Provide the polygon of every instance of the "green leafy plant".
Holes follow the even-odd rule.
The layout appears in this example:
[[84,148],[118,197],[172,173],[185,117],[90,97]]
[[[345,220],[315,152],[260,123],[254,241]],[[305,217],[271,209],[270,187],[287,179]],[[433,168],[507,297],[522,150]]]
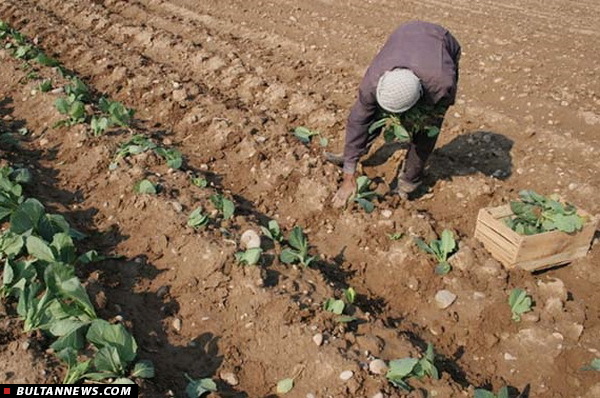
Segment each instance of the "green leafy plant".
[[209,220],[209,216],[203,213],[203,209],[202,207],[198,207],[189,215],[187,225],[195,229],[197,229],[203,227],[208,224]]
[[160,156],[166,160],[168,166],[173,169],[179,169],[183,163],[183,159],[182,155],[180,151],[176,149],[167,149],[162,147],[158,147],[155,149],[155,153]]
[[116,153],[115,162],[122,158],[132,155],[140,154],[149,150],[154,150],[157,146],[151,139],[142,134],[136,134],[126,141],[120,144],[119,148]]
[[509,391],[507,386],[503,387],[499,390],[497,395],[492,392],[485,389],[475,389],[474,394],[474,398],[509,398]]
[[420,104],[413,107],[407,111],[402,115],[402,119],[406,127],[415,134],[425,133],[429,137],[434,137],[440,134],[440,128],[430,122],[444,116],[446,109],[443,104],[433,105]]
[[181,153],[177,150],[173,149],[166,149],[158,146],[149,138],[142,134],[136,134],[126,141],[120,144],[119,148],[117,151],[114,159],[111,163],[109,168],[112,170],[118,167],[118,163],[120,159],[140,154],[153,149],[157,155],[163,157],[167,162],[168,166],[174,169],[181,167],[183,161]]
[[418,104],[402,114],[397,114],[386,112],[382,112],[379,118],[369,126],[368,132],[372,135],[376,130],[381,129],[386,142],[397,141],[404,142],[412,140],[415,134],[425,134],[429,137],[436,137],[440,132],[440,128],[430,121],[443,117],[446,110],[443,105],[432,105]]
[[308,255],[309,245],[308,240],[301,227],[295,226],[289,234],[287,242],[290,247],[283,250],[280,255],[280,260],[284,263],[288,264],[299,263],[304,266],[309,266],[310,264],[316,257],[312,257]]
[[92,116],[90,123],[90,126],[92,130],[94,136],[99,136],[103,134],[110,127],[110,123],[108,119],[105,117]]
[[394,241],[399,240],[404,236],[404,233],[400,232],[396,232],[394,233],[388,234],[388,237],[389,239]]
[[222,214],[224,219],[229,219],[233,217],[235,210],[235,206],[233,202],[220,194],[214,194],[210,196],[210,200],[217,209]]
[[376,192],[370,190],[371,181],[368,177],[364,176],[359,176],[356,181],[357,187],[356,192],[352,200],[357,203],[368,213],[370,213],[374,210],[375,206],[372,201],[375,198],[379,196]]
[[8,24],[1,20],[0,21],[0,39],[4,39],[6,38],[10,35],[12,30]]
[[213,380],[209,378],[205,378],[196,380],[191,378],[189,375],[185,374],[186,379],[188,380],[188,384],[186,388],[186,393],[188,398],[200,398],[205,394],[209,392],[217,392],[217,385]]
[[4,132],[0,133],[0,144],[4,150],[5,149],[18,148],[19,146],[19,142],[12,133],[8,132]]
[[204,188],[208,186],[208,180],[204,179],[206,178],[197,177],[193,177],[191,180],[192,184],[200,188]]
[[400,115],[391,113],[384,112],[380,119],[374,122],[369,126],[368,133],[372,134],[379,129],[382,129],[383,136],[386,142],[396,141],[410,141],[411,137],[409,133],[404,127],[401,122]]
[[146,179],[139,181],[135,184],[134,189],[135,192],[141,194],[147,194],[154,195],[157,193],[157,189],[155,185],[150,181]]
[[24,200],[22,191],[22,187],[19,182],[29,182],[31,177],[28,171],[15,173],[15,170],[9,167],[4,167],[0,169],[0,221],[1,221],[10,216],[20,205]]
[[42,65],[50,67],[55,67],[59,66],[59,61],[47,55],[40,51],[41,52],[38,52],[35,58],[35,61]]
[[98,102],[98,106],[104,114],[108,115],[108,119],[110,126],[128,127],[131,123],[135,114],[135,110],[125,107],[121,102],[115,101],[102,97]]
[[508,300],[512,314],[512,319],[518,323],[521,319],[521,315],[530,311],[532,306],[532,299],[527,294],[524,290],[516,288],[512,290]]
[[441,239],[432,241],[428,244],[420,238],[415,238],[414,240],[417,246],[422,250],[434,256],[438,263],[434,271],[439,275],[444,275],[451,271],[451,267],[447,260],[450,255],[455,251],[457,246],[452,231],[448,230],[444,230],[441,235]]
[[[85,289],[75,272],[75,263],[94,261],[101,257],[95,251],[91,250],[78,257],[73,239],[84,236],[71,228],[63,216],[46,213],[43,205],[35,199],[23,199],[14,181],[26,182],[32,178],[26,169],[1,168],[0,173],[0,192],[19,195],[18,205],[4,215],[9,217],[10,226],[0,236],[0,255],[5,259],[0,293],[4,296],[10,296],[17,300],[16,312],[23,321],[24,331],[40,330],[55,340],[50,346],[67,367],[64,383],[74,383],[84,378],[95,381],[115,379],[120,383],[133,383],[128,377],[152,377],[155,371],[150,361],[139,361],[131,368],[137,354],[137,345],[132,335],[121,325],[113,325],[98,318]],[[78,361],[80,356],[87,360]]]
[[65,93],[71,102],[75,101],[79,101],[87,103],[91,101],[91,94],[88,87],[83,81],[76,77],[72,77],[71,80],[71,84],[65,86],[64,89]]
[[20,44],[16,46],[16,47],[13,54],[16,58],[20,59],[29,60],[35,57],[36,53],[36,52],[33,46],[29,44]]
[[519,193],[520,197],[520,201],[513,201],[509,204],[514,215],[505,219],[505,224],[521,235],[530,235],[557,230],[568,233],[572,233],[581,230],[585,222],[585,218],[577,214],[577,209],[571,205],[561,203],[557,196],[546,197],[530,190],[524,190]]
[[63,362],[67,364],[67,372],[63,380],[63,384],[73,384],[82,378],[87,372],[91,364],[91,360],[87,360],[82,362],[78,362],[77,355],[77,351],[71,347],[67,347],[56,354]]
[[582,370],[589,371],[599,371],[600,373],[600,359],[597,358],[592,360],[589,366],[586,366],[582,368]]
[[260,260],[262,252],[262,248],[251,248],[246,250],[235,253],[235,257],[238,262],[242,264],[249,265],[256,265]]
[[84,104],[82,101],[74,99],[71,96],[66,98],[58,98],[55,102],[55,106],[58,111],[62,114],[67,116],[68,118],[60,121],[54,124],[54,127],[67,126],[72,126],[78,124],[84,123],[86,119],[87,115]]
[[[342,299],[329,298],[324,302],[323,307],[324,310],[332,313],[338,315],[343,315],[344,311],[349,308],[354,302],[356,298],[356,294],[355,290],[351,287],[347,288],[349,289],[344,289]],[[348,315],[336,318],[337,321],[345,323],[354,321],[356,318]]]
[[308,129],[308,128],[303,126],[299,126],[294,129],[293,133],[295,137],[299,139],[302,143],[306,144],[310,143],[312,137],[314,136],[318,136],[321,134],[317,131]]
[[356,296],[356,291],[351,286],[343,291],[345,300],[348,304],[352,304],[355,302]]
[[412,391],[412,387],[408,384],[407,379],[414,377],[420,379],[426,376],[431,377],[435,379],[439,379],[439,373],[435,365],[435,353],[432,345],[429,343],[424,356],[420,359],[410,358],[406,358],[390,361],[386,377],[394,386],[408,391]]
[[332,298],[328,298],[324,303],[323,307],[325,311],[331,312],[337,315],[341,315],[343,313],[345,306],[344,300]]
[[267,227],[261,226],[261,230],[264,235],[268,238],[273,241],[279,242],[283,242],[284,238],[279,226],[276,220],[270,220],[268,223]]
[[43,80],[39,85],[39,90],[44,93],[49,92],[51,89],[52,91],[52,80],[50,79],[45,79],[47,80]]

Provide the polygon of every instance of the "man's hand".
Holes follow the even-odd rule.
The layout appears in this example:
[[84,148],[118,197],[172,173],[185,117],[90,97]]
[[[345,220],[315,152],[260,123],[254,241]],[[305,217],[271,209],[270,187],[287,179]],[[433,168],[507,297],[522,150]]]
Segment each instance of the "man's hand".
[[354,195],[357,188],[355,174],[344,173],[343,181],[340,187],[334,197],[331,205],[335,208],[340,208],[345,206],[350,198]]

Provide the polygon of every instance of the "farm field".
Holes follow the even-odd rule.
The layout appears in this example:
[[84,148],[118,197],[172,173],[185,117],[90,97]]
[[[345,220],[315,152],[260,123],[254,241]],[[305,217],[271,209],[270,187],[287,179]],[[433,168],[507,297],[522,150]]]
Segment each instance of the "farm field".
[[[600,396],[600,372],[582,369],[600,357],[600,251],[597,233],[588,255],[567,265],[536,273],[504,269],[473,236],[479,209],[509,203],[523,188],[560,196],[592,214],[600,214],[600,172],[600,61],[597,49],[599,4],[589,1],[447,1],[333,0],[281,1],[105,0],[2,0],[0,19],[27,38],[27,43],[60,63],[60,67],[5,47],[0,50],[0,124],[2,164],[30,170],[31,182],[22,182],[24,198],[36,198],[48,212],[60,214],[86,238],[75,241],[78,255],[94,250],[102,257],[76,263],[75,272],[90,299],[88,313],[125,329],[137,340],[137,354],[122,376],[133,377],[144,397],[185,396],[189,380],[213,379],[217,390],[203,397],[276,397],[278,381],[294,379],[288,397],[472,397],[478,387],[496,392],[510,385],[511,396],[563,398]],[[365,68],[396,24],[415,19],[437,22],[448,28],[462,45],[458,101],[449,111],[423,185],[411,202],[384,195],[369,214],[355,204],[341,211],[329,204],[342,176],[337,168],[323,160],[322,152],[342,150],[345,122]],[[0,300],[0,383],[61,383],[70,372],[51,347],[53,339],[19,319],[15,297]],[[379,142],[362,163],[362,173],[371,179],[374,191],[385,195],[406,149],[401,145]],[[424,357],[431,343],[440,377],[405,378],[414,391],[407,392],[391,383],[373,361]],[[444,230],[451,230],[458,243],[448,275],[435,274],[436,261],[417,247],[413,238],[438,239]],[[259,265],[241,265],[242,236],[248,229],[262,235]],[[534,305],[515,322],[508,301],[512,289],[524,289]],[[67,98],[76,76],[90,90],[75,95],[83,108],[61,111],[56,101]],[[152,361],[155,377],[140,378],[130,371],[138,361]],[[321,132],[305,145],[291,133],[299,125]],[[268,239],[263,229],[276,220],[285,239]],[[447,290],[456,296],[448,306],[440,309],[439,292]],[[287,265],[281,251],[300,253]],[[333,311],[332,299],[345,301],[343,311]],[[76,112],[97,115],[93,126]],[[256,251],[242,257],[249,263]]]

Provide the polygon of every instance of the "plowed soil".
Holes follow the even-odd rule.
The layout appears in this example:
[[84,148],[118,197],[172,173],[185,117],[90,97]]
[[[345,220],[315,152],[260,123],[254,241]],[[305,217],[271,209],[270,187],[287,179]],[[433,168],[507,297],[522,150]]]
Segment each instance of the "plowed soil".
[[[592,214],[600,213],[598,158],[600,154],[600,60],[598,54],[600,4],[588,1],[397,1],[321,0],[297,1],[138,0],[2,0],[0,18],[32,39],[96,91],[136,109],[136,127],[95,138],[82,126],[52,128],[61,117],[52,105],[59,94],[36,92],[38,81],[28,80],[19,61],[0,50],[0,129],[13,132],[27,127],[19,149],[2,155],[9,161],[28,165],[36,182],[26,190],[91,236],[84,243],[104,253],[125,257],[83,267],[80,272],[101,315],[129,326],[140,345],[140,357],[154,361],[157,377],[140,385],[145,397],[184,396],[185,372],[194,378],[212,377],[219,383],[219,396],[274,397],[276,381],[294,376],[295,388],[286,396],[348,397],[403,396],[382,377],[368,372],[370,360],[420,356],[430,341],[440,356],[441,380],[410,381],[416,390],[408,396],[471,397],[474,388],[511,386],[524,397],[600,397],[598,373],[579,370],[600,355],[600,249],[595,243],[586,257],[565,266],[534,274],[504,268],[472,237],[479,208],[507,203],[522,189],[558,194]],[[336,167],[323,161],[318,139],[304,146],[289,132],[301,124],[320,131],[329,141],[327,150],[338,151],[343,147],[345,121],[364,70],[396,24],[414,19],[438,22],[451,30],[463,47],[458,103],[450,109],[428,169],[425,185],[410,202],[384,195],[371,215],[356,207],[335,211],[329,204],[342,175]],[[11,308],[0,310],[0,382],[59,382],[62,374],[42,335],[22,336]],[[272,243],[262,240],[267,253],[259,267],[239,267],[234,258],[242,231],[263,226],[273,218],[287,231],[302,225],[319,260],[308,269],[280,264]],[[136,132],[181,149],[187,162],[181,170],[171,170],[154,155],[137,155],[108,170],[118,144]],[[377,191],[386,194],[405,152],[403,146],[379,143],[364,161],[361,170],[377,183]],[[442,277],[433,273],[434,262],[416,248],[411,237],[434,238],[447,227],[461,240],[450,274]],[[209,196],[217,191],[235,200],[236,217],[195,232],[186,225],[188,214],[199,205],[211,210]],[[351,285],[359,294],[354,314],[360,321],[342,325],[321,309],[323,302]],[[519,323],[513,322],[506,298],[513,287],[525,288],[535,301],[534,309]],[[145,177],[161,186],[157,196],[134,194],[132,186]],[[433,296],[444,288],[458,295],[455,303],[443,310],[437,307]],[[204,190],[189,184],[191,175],[204,177],[211,183]],[[54,70],[41,68],[38,74],[64,83]],[[355,372],[348,382],[338,377],[345,369]],[[317,332],[325,337],[322,345],[312,341]],[[398,241],[388,238],[392,233],[404,233]]]

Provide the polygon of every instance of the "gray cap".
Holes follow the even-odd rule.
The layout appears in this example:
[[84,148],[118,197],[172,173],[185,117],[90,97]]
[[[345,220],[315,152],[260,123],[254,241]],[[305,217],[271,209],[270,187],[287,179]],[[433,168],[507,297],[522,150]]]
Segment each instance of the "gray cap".
[[376,95],[377,101],[384,110],[394,113],[401,113],[406,111],[416,104],[422,94],[422,89],[419,78],[409,69],[396,69],[385,72],[380,78],[377,86]]

